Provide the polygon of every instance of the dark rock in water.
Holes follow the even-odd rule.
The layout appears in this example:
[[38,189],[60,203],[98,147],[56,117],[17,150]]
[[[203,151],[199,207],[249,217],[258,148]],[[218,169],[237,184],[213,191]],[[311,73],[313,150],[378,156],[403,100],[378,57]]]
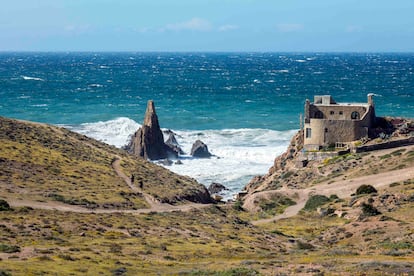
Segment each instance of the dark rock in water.
[[151,100],[148,102],[143,125],[138,130],[133,136],[130,142],[126,147],[127,151],[135,155],[140,156],[152,160],[165,159],[169,157],[176,157],[177,153],[172,150],[164,143],[164,139],[163,134],[161,130],[155,110],[154,102]]
[[170,149],[178,155],[180,154],[184,154],[183,150],[182,150],[177,141],[174,135],[174,133],[170,132],[169,131],[169,136],[166,142],[165,143]]
[[201,140],[197,140],[193,145],[191,150],[191,154],[193,157],[204,158],[208,158],[212,156],[212,155],[208,150],[208,149],[207,145],[202,142]]
[[225,186],[219,183],[213,182],[208,188],[208,192],[209,190],[210,194],[217,194],[222,191],[224,190],[228,190]]
[[178,160],[174,163],[177,165],[182,165],[183,164],[181,160]]
[[173,132],[169,132],[169,135],[167,141],[164,143],[178,146],[179,145],[177,141]]

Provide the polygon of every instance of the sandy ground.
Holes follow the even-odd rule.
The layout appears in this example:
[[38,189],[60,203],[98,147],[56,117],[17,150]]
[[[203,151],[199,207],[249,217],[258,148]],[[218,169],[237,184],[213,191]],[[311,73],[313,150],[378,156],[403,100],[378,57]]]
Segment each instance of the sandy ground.
[[296,200],[297,204],[286,208],[285,212],[272,218],[259,220],[252,222],[254,225],[267,223],[294,216],[303,208],[309,196],[313,194],[319,194],[328,196],[335,194],[341,198],[346,198],[351,196],[361,184],[367,184],[371,185],[378,189],[387,186],[392,183],[406,180],[414,178],[414,168],[413,167],[382,173],[364,176],[352,179],[344,180],[339,180],[329,184],[325,183],[321,184],[305,189],[290,189],[284,188],[279,190],[271,191],[258,192],[247,200],[252,201],[257,197],[263,196],[267,193],[271,193],[280,192],[289,195],[295,194],[298,198]]

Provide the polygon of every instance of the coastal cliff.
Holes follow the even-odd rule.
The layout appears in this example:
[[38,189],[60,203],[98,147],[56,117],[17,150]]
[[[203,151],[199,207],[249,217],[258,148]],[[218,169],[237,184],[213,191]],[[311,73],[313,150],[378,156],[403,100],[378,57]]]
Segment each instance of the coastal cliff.
[[293,136],[289,145],[287,149],[284,153],[279,156],[275,158],[273,166],[269,170],[267,174],[263,176],[257,176],[252,179],[246,187],[245,189],[248,193],[252,193],[254,191],[267,189],[272,188],[276,188],[271,186],[277,176],[279,176],[290,169],[295,167],[295,163],[299,161],[298,158],[299,154],[303,147],[303,132],[304,131],[300,130]]

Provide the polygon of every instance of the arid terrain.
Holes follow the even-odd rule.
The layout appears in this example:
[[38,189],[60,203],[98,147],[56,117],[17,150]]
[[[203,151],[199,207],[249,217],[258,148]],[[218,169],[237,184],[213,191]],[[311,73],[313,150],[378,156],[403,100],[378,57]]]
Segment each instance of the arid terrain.
[[0,200],[0,275],[261,275],[414,275],[414,146],[409,146],[363,153],[352,153],[311,162],[300,168],[288,162],[281,168],[277,166],[278,160],[266,176],[256,178],[246,187],[248,192],[244,199],[231,203],[213,203],[204,187],[192,179],[176,175],[161,167],[89,138],[52,126],[0,118]]

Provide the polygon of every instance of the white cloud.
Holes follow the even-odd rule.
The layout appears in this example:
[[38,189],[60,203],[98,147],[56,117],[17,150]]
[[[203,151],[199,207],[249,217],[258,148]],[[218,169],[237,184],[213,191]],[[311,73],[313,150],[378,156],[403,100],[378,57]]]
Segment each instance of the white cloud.
[[229,25],[223,25],[218,28],[218,31],[223,32],[235,30],[239,29],[239,26],[235,25],[227,24]]
[[163,28],[159,30],[163,31],[177,31],[175,32],[184,31],[208,31],[212,30],[212,24],[207,20],[200,18],[195,18],[197,17],[191,19],[188,21],[180,22],[178,23],[168,24]]
[[362,27],[361,26],[353,25],[349,25],[351,26],[347,26],[345,30],[346,32],[351,33],[361,32],[362,31]]
[[299,31],[304,29],[304,26],[301,24],[293,24],[281,23],[283,24],[278,24],[276,27],[279,32],[294,32]]

